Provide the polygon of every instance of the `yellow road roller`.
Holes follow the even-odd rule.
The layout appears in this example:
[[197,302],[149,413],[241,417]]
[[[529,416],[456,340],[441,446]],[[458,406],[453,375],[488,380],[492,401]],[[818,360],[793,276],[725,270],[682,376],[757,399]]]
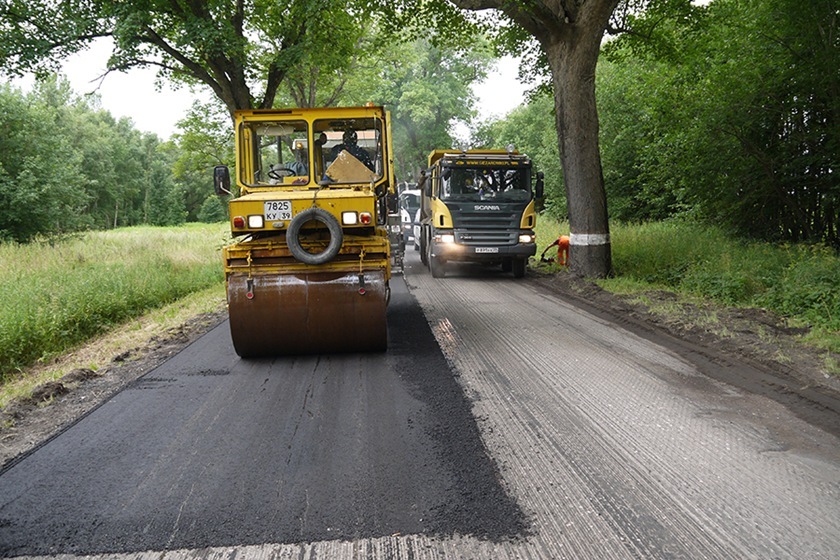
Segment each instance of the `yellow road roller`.
[[[391,255],[387,222],[387,198],[394,193],[393,158],[390,137],[389,113],[379,106],[344,108],[304,108],[236,111],[235,116],[236,165],[234,173],[239,195],[229,201],[230,227],[235,241],[223,249],[223,256],[231,334],[236,353],[243,358],[274,355],[384,351],[387,347],[386,308],[390,295]],[[214,169],[214,186],[218,195],[231,195],[231,171],[224,165]]]

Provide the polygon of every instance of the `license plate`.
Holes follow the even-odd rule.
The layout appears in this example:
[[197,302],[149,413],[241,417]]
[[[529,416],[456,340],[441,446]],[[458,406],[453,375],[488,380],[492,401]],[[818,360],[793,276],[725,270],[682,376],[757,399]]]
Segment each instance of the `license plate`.
[[476,253],[498,253],[499,249],[496,247],[477,247],[475,250]]
[[292,219],[292,208],[291,201],[285,200],[281,200],[277,201],[264,201],[264,213],[266,222],[277,221],[287,221]]

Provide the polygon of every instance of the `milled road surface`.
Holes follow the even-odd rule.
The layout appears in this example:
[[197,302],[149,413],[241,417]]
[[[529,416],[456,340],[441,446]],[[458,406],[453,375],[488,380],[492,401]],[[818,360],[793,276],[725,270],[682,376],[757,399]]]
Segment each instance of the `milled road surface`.
[[775,401],[715,381],[700,372],[709,368],[575,307],[531,283],[480,268],[457,267],[445,279],[433,280],[409,251],[405,283],[396,278],[389,318],[391,345],[387,354],[309,357],[245,362],[234,357],[225,323],[0,475],[0,552],[4,556],[125,553],[129,558],[531,558],[535,559],[726,558],[837,558],[840,554],[840,447],[836,436],[803,421]]

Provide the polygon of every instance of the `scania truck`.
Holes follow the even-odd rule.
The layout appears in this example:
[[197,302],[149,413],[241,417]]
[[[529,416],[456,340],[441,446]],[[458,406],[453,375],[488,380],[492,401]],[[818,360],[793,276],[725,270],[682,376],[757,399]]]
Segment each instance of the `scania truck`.
[[447,262],[478,262],[501,265],[502,269],[517,278],[525,276],[528,258],[536,253],[535,232],[536,219],[535,200],[543,196],[543,175],[534,172],[531,159],[508,146],[508,150],[435,150],[428,157],[428,168],[421,175],[418,185],[422,193],[420,215],[420,252],[422,261],[436,278],[445,277]]

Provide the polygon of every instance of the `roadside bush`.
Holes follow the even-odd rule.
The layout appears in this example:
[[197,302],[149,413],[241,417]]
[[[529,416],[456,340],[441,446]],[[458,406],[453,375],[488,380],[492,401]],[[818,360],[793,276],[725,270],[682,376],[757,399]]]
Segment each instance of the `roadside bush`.
[[636,225],[632,224],[611,223],[611,232],[614,273],[619,276],[627,276],[649,283],[672,287],[678,286],[691,266],[698,264],[708,257],[713,243],[723,235],[718,231],[691,223],[676,221],[664,221]]
[[[709,299],[726,305],[765,308],[788,318],[807,323],[820,333],[822,346],[840,351],[837,334],[840,330],[840,258],[834,250],[822,245],[776,244],[747,241],[733,237],[720,228],[679,220],[639,224],[611,222],[612,258],[616,278],[600,282],[605,289],[634,286],[638,289],[663,289]],[[557,231],[560,224],[542,216],[540,226],[547,231]],[[554,239],[537,237],[541,250]]]
[[840,259],[832,249],[822,246],[800,246],[786,249],[791,259],[781,272],[779,280],[772,289],[765,292],[757,299],[757,303],[773,309],[784,315],[800,317],[812,325],[840,332]]

